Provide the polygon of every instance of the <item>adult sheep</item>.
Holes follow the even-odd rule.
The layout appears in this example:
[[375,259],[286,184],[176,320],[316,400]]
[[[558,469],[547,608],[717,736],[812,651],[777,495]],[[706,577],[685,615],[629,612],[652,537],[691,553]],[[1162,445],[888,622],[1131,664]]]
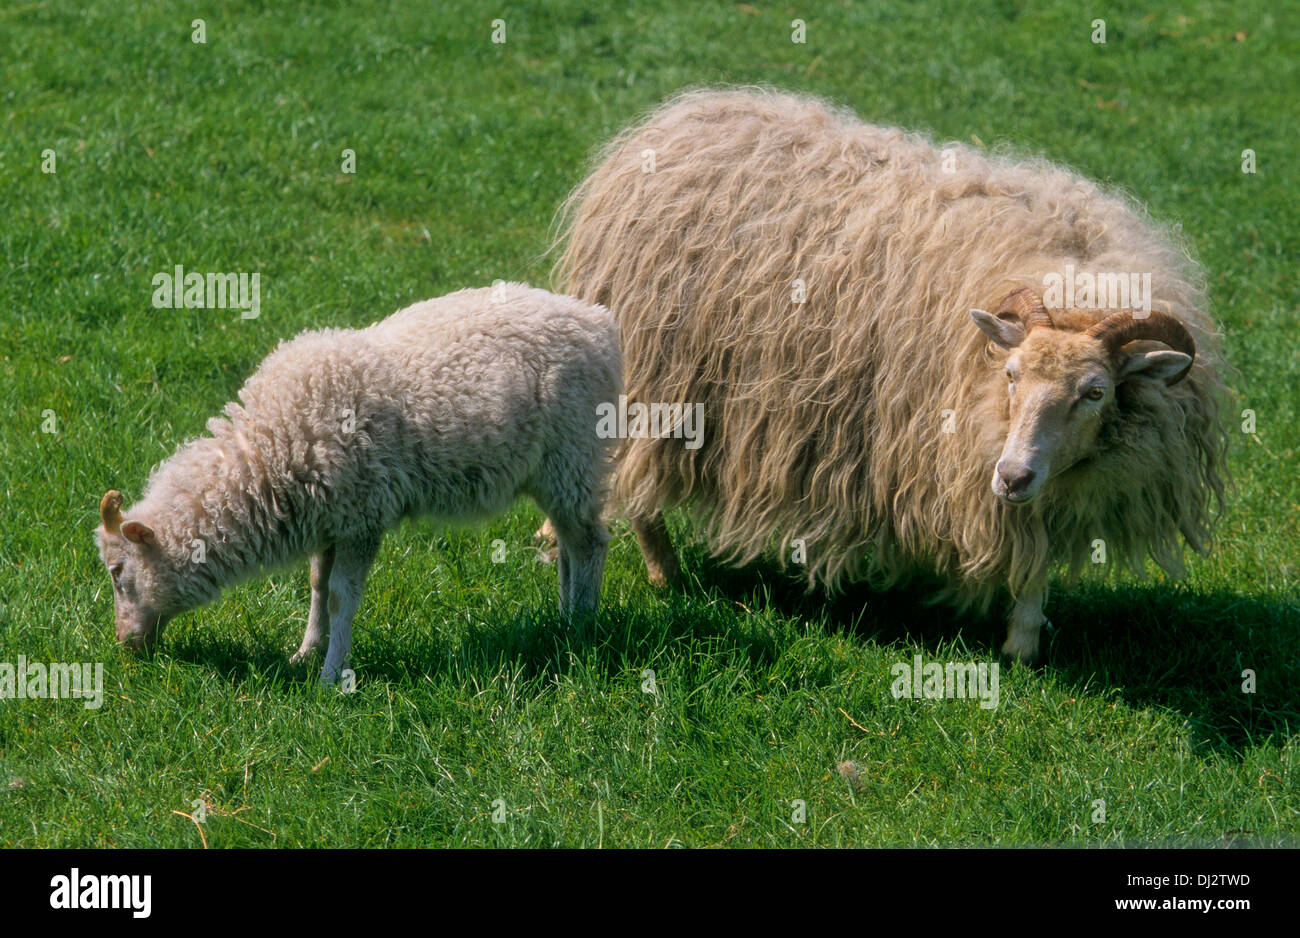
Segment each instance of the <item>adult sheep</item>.
[[120,492],[105,494],[96,538],[113,584],[117,639],[136,649],[148,646],[171,617],[216,597],[224,587],[261,571],[310,557],[312,599],[307,627],[294,661],[302,660],[330,636],[320,679],[333,683],[348,659],[353,617],[383,534],[407,517],[431,516],[446,521],[474,520],[498,513],[522,492],[537,501],[559,533],[560,610],[565,617],[593,612],[598,601],[608,536],[600,518],[607,475],[609,443],[597,434],[597,408],[617,397],[620,385],[619,329],[607,310],[522,285],[505,283],[488,289],[465,290],[410,306],[364,329],[329,329],[301,334],[270,354],[204,436],[187,443],[154,471],[141,500],[123,513]]
[[[683,93],[613,140],[565,205],[558,276],[567,293],[610,307],[622,325],[629,401],[703,403],[705,444],[690,450],[673,438],[629,438],[621,454],[614,495],[631,520],[653,581],[670,579],[678,568],[661,512],[689,505],[716,554],[743,563],[774,547],[786,559],[794,539],[805,539],[809,585],[864,577],[886,586],[921,568],[938,571],[948,583],[937,598],[985,611],[1002,595],[1012,599],[1004,654],[1029,662],[1037,656],[1049,571],[1058,562],[1077,576],[1103,540],[1110,565],[1141,569],[1148,555],[1170,574],[1180,572],[1185,544],[1203,552],[1224,491],[1221,354],[1198,272],[1183,250],[1129,201],[1051,163],[993,157],[957,143],[940,149],[916,134],[866,124],[815,99],[768,91],[702,91]],[[1150,303],[1135,311],[1082,302],[1045,309],[1057,286],[1126,286],[1149,273]]]

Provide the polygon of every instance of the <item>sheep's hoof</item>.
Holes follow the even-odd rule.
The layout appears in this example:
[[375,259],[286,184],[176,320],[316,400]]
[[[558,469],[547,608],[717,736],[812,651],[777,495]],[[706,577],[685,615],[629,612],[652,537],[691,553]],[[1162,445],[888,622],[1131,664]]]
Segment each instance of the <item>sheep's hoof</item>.
[[679,561],[674,552],[670,548],[666,553],[654,552],[648,555],[643,549],[643,560],[645,567],[648,581],[653,587],[661,589],[666,588],[678,581],[681,576],[681,569]]
[[1055,626],[1044,616],[1038,627],[1031,629],[1011,630],[1001,649],[1001,654],[1012,662],[1018,662],[1031,667],[1040,662],[1041,637],[1044,632],[1050,634],[1055,631]]
[[291,656],[288,663],[292,666],[299,665],[317,653],[318,648],[311,648],[306,650],[300,649]]
[[1018,662],[1027,666],[1032,666],[1038,661],[1040,652],[1040,630],[1036,629],[1014,632],[1008,636],[1001,649],[1001,654],[1012,662]]

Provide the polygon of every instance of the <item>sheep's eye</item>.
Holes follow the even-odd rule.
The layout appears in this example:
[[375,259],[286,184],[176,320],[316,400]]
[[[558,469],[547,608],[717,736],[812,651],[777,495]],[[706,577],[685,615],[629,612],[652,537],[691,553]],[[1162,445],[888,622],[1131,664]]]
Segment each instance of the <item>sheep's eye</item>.
[[121,562],[113,564],[109,569],[111,577],[115,580],[119,578],[124,566]]
[[1006,372],[1006,376],[1008,381],[1014,383],[1014,376],[1009,368]]
[[1099,401],[1103,399],[1104,395],[1104,389],[1098,386],[1094,386],[1087,391],[1085,395],[1088,400],[1095,401]]

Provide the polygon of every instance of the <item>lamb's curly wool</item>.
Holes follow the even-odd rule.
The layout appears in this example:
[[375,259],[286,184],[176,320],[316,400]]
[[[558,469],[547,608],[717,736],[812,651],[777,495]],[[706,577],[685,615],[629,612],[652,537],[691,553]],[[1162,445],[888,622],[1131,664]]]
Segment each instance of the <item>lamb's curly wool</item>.
[[[916,134],[866,124],[817,100],[764,90],[685,92],[612,141],[565,205],[558,242],[565,246],[555,274],[567,293],[609,306],[622,323],[628,400],[703,402],[706,445],[693,451],[670,439],[629,439],[621,455],[614,496],[635,520],[675,505],[690,505],[717,553],[741,563],[772,547],[787,560],[793,539],[806,538],[810,584],[866,575],[887,583],[923,566],[948,575],[951,602],[986,609],[1004,584],[1015,595],[1057,560],[1076,573],[1087,564],[1095,539],[1106,541],[1109,562],[1140,567],[1148,554],[1171,573],[1180,570],[1183,546],[1207,547],[1214,502],[1222,503],[1225,437],[1219,420],[1221,350],[1197,269],[1171,235],[1155,226],[1135,204],[1047,161],[999,158],[956,143],[941,150]],[[990,493],[989,477],[1008,428],[1004,352],[992,347],[968,316],[1023,285],[1042,292],[1045,275],[1071,264],[1079,271],[1151,271],[1154,309],[1172,311],[1196,340],[1195,364],[1186,380],[1168,389],[1150,382],[1125,384],[1102,432],[1103,453],[1058,477],[1031,505],[1010,506]]]
[[[608,443],[596,436],[597,405],[618,397],[621,373],[618,326],[606,310],[522,285],[508,284],[422,301],[364,329],[324,329],[284,342],[264,361],[221,416],[208,421],[209,435],[187,443],[152,473],[141,500],[120,516],[114,503],[106,505],[99,536],[106,563],[133,561],[132,585],[145,587],[148,608],[163,619],[205,601],[239,578],[313,554],[341,558],[349,550],[365,570],[383,532],[412,515],[459,521],[486,517],[504,509],[521,492],[533,497],[561,531],[561,599],[593,606],[600,579],[566,591],[563,543],[603,561],[604,530],[599,521],[608,464]],[[143,544],[111,530],[131,532],[130,521],[149,526]],[[202,563],[194,560],[196,541],[203,545]]]

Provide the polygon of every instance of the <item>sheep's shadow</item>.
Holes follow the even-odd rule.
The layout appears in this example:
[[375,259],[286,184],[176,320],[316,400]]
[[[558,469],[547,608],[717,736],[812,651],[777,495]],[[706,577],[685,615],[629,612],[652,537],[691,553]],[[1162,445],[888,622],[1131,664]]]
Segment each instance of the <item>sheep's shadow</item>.
[[[605,607],[596,623],[564,628],[551,608],[527,611],[467,629],[450,641],[443,630],[360,623],[353,645],[358,679],[408,683],[447,673],[483,679],[508,669],[526,680],[565,675],[582,656],[608,671],[624,667],[628,661],[648,661],[681,638],[718,640],[760,665],[774,663],[782,651],[779,639],[765,628],[736,628],[734,607],[823,623],[829,628],[881,645],[912,643],[950,658],[952,642],[958,639],[980,657],[997,652],[1005,630],[999,616],[958,616],[950,608],[926,602],[937,584],[921,581],[886,592],[855,584],[836,594],[807,590],[806,581],[768,561],[732,568],[690,543],[681,552],[685,575],[669,594],[682,600],[649,611],[637,602]],[[1087,585],[1054,591],[1048,610],[1056,629],[1045,635],[1043,667],[1081,693],[1095,694],[1099,688],[1115,688],[1130,705],[1180,711],[1189,721],[1197,747],[1239,757],[1246,747],[1272,737],[1281,745],[1300,721],[1293,690],[1299,677],[1295,644],[1300,611],[1296,604],[1224,591],[1193,590],[1168,584],[1115,586]],[[233,682],[254,677],[301,684],[315,681],[321,658],[293,667],[276,634],[264,630],[239,638],[188,630],[168,643],[168,654],[205,665]],[[1256,693],[1243,693],[1244,670],[1255,673]],[[364,633],[364,658],[354,651]]]
[[[1115,688],[1130,705],[1179,711],[1189,722],[1198,748],[1239,757],[1245,748],[1271,738],[1281,746],[1300,725],[1300,708],[1294,688],[1300,685],[1297,644],[1300,633],[1300,601],[1245,595],[1225,590],[1203,590],[1154,581],[1146,583],[1055,585],[1047,609],[1054,627],[1045,633],[1040,666],[1081,693],[1096,693],[1097,688]],[[898,589],[879,591],[857,583],[836,594],[808,590],[806,580],[767,560],[732,568],[697,548],[683,551],[684,582],[674,589],[714,591],[735,601],[766,603],[781,614],[825,622],[827,626],[879,644],[913,642],[933,652],[959,638],[978,655],[995,654],[1004,637],[1005,624],[996,610],[988,616],[964,615],[927,601],[939,584],[923,577]],[[1246,691],[1253,673],[1254,692]]]

